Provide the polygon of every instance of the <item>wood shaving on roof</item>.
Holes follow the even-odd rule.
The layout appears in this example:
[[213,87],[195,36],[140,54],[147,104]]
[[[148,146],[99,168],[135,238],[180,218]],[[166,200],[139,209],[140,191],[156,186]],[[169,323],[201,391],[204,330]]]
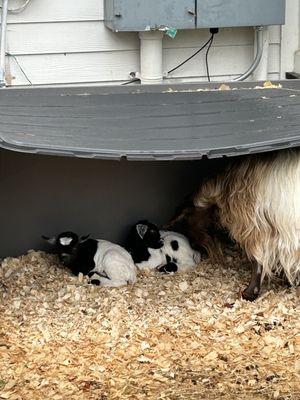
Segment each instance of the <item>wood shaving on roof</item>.
[[174,89],[170,87],[166,90],[162,91],[162,93],[176,93],[181,92],[179,93],[188,92],[204,92],[217,91],[244,90],[271,89],[281,89],[283,88],[281,84],[279,83],[273,83],[270,81],[266,81],[261,84],[263,85],[258,85],[254,87],[232,87],[226,84],[227,83],[223,83],[218,87],[203,87],[187,89]]
[[113,289],[89,285],[84,276],[74,277],[61,267],[55,257],[41,252],[31,251],[22,257],[4,259],[0,269],[1,294],[0,299],[1,318],[0,335],[0,399],[21,400],[49,399],[53,400],[161,399],[169,400],[192,399],[267,399],[300,400],[300,317],[300,289],[287,288],[279,284],[266,285],[259,299],[254,304],[238,299],[237,292],[247,284],[251,270],[238,253],[228,256],[224,265],[213,265],[204,260],[194,272],[164,276],[151,273],[140,275],[136,285]]

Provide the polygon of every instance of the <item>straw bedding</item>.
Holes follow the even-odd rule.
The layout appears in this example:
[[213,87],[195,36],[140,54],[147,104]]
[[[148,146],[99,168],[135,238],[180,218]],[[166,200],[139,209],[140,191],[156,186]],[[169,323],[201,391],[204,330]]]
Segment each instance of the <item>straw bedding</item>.
[[240,253],[236,252],[226,256],[223,265],[213,265],[204,260],[194,272],[163,277],[154,273],[139,275],[137,285],[115,289],[103,288],[89,285],[83,276],[74,277],[61,267],[55,257],[41,252],[31,251],[23,257],[4,259],[0,271],[0,303],[1,315],[0,338],[0,399],[22,400],[49,399],[88,399],[92,400],[127,399],[271,399],[300,400],[300,290],[287,288],[280,284],[265,285],[263,293],[256,302],[250,303],[239,299],[238,293],[248,282],[251,271]]

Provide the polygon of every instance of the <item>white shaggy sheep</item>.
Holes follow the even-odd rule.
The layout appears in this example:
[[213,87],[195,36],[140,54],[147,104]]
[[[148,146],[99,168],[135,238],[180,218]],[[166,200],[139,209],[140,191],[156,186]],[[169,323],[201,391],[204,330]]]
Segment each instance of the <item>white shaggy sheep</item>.
[[217,251],[216,243],[213,232],[221,227],[227,229],[232,237],[246,252],[253,265],[251,282],[243,293],[244,298],[254,300],[259,294],[262,280],[265,276],[271,277],[283,272],[291,285],[298,285],[300,280],[300,148],[244,157],[233,161],[226,170],[216,177],[209,179],[201,185],[199,189],[187,204],[183,206],[169,224],[168,228],[184,233],[195,247],[205,246],[211,256]]

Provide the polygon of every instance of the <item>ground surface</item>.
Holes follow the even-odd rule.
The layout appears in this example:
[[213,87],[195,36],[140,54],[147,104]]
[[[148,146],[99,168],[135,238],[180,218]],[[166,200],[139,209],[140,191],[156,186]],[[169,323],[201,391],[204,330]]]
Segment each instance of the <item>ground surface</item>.
[[227,257],[227,264],[212,267],[206,260],[192,273],[170,276],[142,275],[135,286],[116,289],[101,288],[88,285],[83,277],[73,277],[59,267],[55,257],[38,252],[30,252],[21,258],[4,260],[0,269],[0,309],[1,315],[0,338],[0,399],[44,400],[77,399],[105,400],[114,399],[245,399],[271,399],[300,400],[300,294],[299,289],[288,289],[278,285],[265,286],[261,297],[254,303],[237,300],[239,291],[248,282],[249,272],[238,257]]

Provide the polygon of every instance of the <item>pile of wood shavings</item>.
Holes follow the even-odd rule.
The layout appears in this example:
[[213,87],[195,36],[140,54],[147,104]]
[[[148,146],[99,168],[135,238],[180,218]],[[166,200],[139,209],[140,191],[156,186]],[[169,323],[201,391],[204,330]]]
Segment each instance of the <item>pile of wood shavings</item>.
[[299,290],[286,288],[278,284],[266,287],[260,298],[253,304],[236,298],[238,291],[248,283],[250,273],[248,266],[243,265],[239,255],[227,256],[226,264],[213,266],[206,260],[193,272],[163,277],[155,274],[140,275],[136,286],[113,289],[91,286],[82,276],[74,277],[59,266],[56,257],[40,252],[30,251],[26,256],[4,260],[0,269],[1,313],[0,342],[0,399],[22,400],[49,399],[88,399],[97,400],[120,399],[241,399],[300,399],[300,338],[299,319],[300,303]]
[[275,84],[270,81],[265,81],[261,86],[249,87],[231,87],[225,83],[222,83],[219,87],[215,88],[211,87],[202,88],[180,89],[179,90],[170,88],[164,91],[161,92],[164,93],[169,93],[188,92],[198,92],[219,91],[223,91],[238,90],[243,89],[243,90],[264,89],[282,89],[282,85],[280,83],[276,84],[275,82]]

